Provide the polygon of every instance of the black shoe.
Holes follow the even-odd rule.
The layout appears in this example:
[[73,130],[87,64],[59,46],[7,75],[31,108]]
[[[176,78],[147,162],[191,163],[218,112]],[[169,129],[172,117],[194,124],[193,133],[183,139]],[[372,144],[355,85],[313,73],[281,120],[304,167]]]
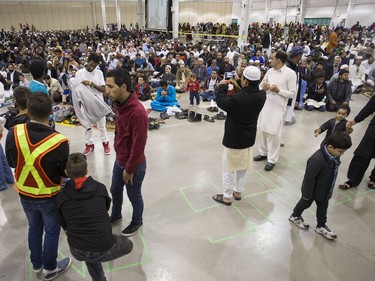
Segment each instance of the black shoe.
[[267,163],[264,168],[266,171],[270,171],[274,168],[275,164],[268,162]]
[[127,237],[134,235],[141,227],[142,229],[143,223],[136,225],[132,223],[131,223],[122,231],[121,235]]
[[122,219],[122,217],[116,217],[118,218],[110,216],[110,220],[111,224],[115,224],[121,221]]
[[253,158],[254,161],[260,161],[268,159],[267,158],[267,156],[265,156],[258,154],[260,155],[258,155],[254,157]]
[[194,117],[193,118],[189,118],[188,121],[191,122],[198,122],[202,121],[202,114],[196,113]]
[[190,120],[194,118],[196,113],[195,111],[189,111],[188,116],[188,120]]

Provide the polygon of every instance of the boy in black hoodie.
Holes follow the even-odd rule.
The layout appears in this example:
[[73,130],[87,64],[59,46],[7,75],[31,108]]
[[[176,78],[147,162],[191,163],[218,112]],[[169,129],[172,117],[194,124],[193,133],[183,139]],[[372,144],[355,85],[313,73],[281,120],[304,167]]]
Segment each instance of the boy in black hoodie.
[[57,197],[56,202],[62,228],[66,231],[71,253],[78,261],[85,261],[89,272],[94,281],[106,281],[106,279],[101,262],[110,261],[132,252],[133,245],[131,241],[125,237],[113,235],[109,216],[107,212],[110,206],[111,200],[108,195],[106,187],[102,184],[96,181],[91,176],[87,177],[87,164],[86,157],[80,153],[74,153],[69,155],[66,167],[66,172],[70,179]]

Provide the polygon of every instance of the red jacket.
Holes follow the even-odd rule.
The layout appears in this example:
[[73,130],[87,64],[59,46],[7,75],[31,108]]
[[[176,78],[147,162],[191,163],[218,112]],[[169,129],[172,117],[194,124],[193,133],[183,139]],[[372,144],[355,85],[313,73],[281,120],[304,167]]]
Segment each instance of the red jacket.
[[193,81],[190,79],[187,84],[186,91],[191,92],[199,92],[200,88],[200,86],[198,80]]
[[138,165],[142,163],[146,158],[144,152],[147,138],[148,120],[147,114],[143,106],[139,101],[136,94],[132,94],[127,101],[122,104],[115,104],[116,121],[116,125],[114,143],[114,148],[116,152],[116,159],[121,166],[125,166],[126,173],[132,174]]

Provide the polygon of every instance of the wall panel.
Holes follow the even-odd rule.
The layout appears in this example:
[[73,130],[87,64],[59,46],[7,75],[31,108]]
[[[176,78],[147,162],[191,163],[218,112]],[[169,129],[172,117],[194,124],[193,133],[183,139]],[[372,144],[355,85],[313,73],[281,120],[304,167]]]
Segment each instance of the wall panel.
[[[92,28],[94,27],[94,18],[91,0],[81,0],[77,1],[69,0],[64,1],[28,0],[21,2],[14,2],[9,0],[3,1],[0,0],[0,24],[5,30],[9,30],[13,25],[18,31],[20,22],[24,23],[26,22],[40,30],[53,29],[65,29]],[[240,0],[215,0],[211,1],[207,0],[186,0],[180,2],[180,22],[189,22],[194,25],[200,22],[224,22],[229,24],[232,18],[239,18],[241,13]],[[375,9],[375,4],[373,0],[356,0],[352,11],[348,25],[351,26],[357,21],[364,25],[370,25],[374,20],[373,12]],[[274,19],[274,22],[294,21],[296,18],[296,7],[289,7],[286,15],[286,6],[297,3],[299,0],[271,0],[269,15]],[[306,5],[304,13],[306,17],[332,17],[336,0],[305,0]],[[120,0],[121,14],[121,22],[129,26],[131,22],[134,25],[138,21],[136,0]],[[249,15],[251,22],[258,21],[265,22],[265,0],[253,0]],[[116,13],[114,0],[106,0],[106,6],[107,23],[116,23]],[[346,17],[347,7],[349,0],[339,0],[337,9],[334,18],[337,22]],[[101,8],[101,4],[99,0],[92,0],[95,2],[96,20],[100,27],[103,27]]]

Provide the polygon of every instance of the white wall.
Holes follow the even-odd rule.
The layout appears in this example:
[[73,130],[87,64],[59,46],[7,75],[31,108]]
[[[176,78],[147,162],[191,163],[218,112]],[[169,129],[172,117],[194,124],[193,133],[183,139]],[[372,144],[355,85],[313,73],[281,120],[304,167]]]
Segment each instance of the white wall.
[[[52,1],[14,2],[8,2],[0,1],[0,27],[10,31],[12,24],[19,31],[19,23],[27,23],[31,26],[33,24],[37,30],[55,30],[78,29],[89,27],[90,28],[94,27],[93,5],[95,5],[96,19],[99,26],[103,27],[101,3],[97,2],[82,1],[72,2],[60,1],[56,2]],[[121,22],[129,26],[132,22],[134,26],[138,20],[137,9],[137,1],[127,2],[120,1]],[[115,2],[106,0],[106,15],[107,23],[116,23],[116,13]]]
[[[20,23],[34,24],[37,29],[45,30],[50,29],[65,29],[92,28],[94,24],[94,18],[92,10],[92,1],[95,5],[97,23],[102,27],[102,17],[100,0],[81,0],[77,1],[69,0],[62,1],[32,0],[27,0],[20,2],[0,0],[0,27],[9,30],[12,25],[18,30]],[[223,22],[230,25],[232,18],[240,19],[241,9],[241,0],[199,0],[180,0],[180,15],[179,22],[189,22],[194,25],[198,22]],[[371,25],[375,20],[375,0],[352,0],[355,2],[347,26],[352,26],[357,20],[363,25]],[[271,0],[269,17],[273,17],[274,22],[294,21],[298,19],[296,6],[287,8],[288,5],[296,5],[300,0]],[[304,14],[306,18],[332,17],[336,0],[304,0],[306,4]],[[121,21],[127,25],[137,22],[137,0],[120,0],[121,14]],[[266,22],[265,10],[266,0],[252,0],[249,17],[251,22]],[[349,0],[339,0],[334,21],[337,23],[346,18],[347,8]],[[106,0],[106,9],[107,23],[116,23],[115,0]]]

